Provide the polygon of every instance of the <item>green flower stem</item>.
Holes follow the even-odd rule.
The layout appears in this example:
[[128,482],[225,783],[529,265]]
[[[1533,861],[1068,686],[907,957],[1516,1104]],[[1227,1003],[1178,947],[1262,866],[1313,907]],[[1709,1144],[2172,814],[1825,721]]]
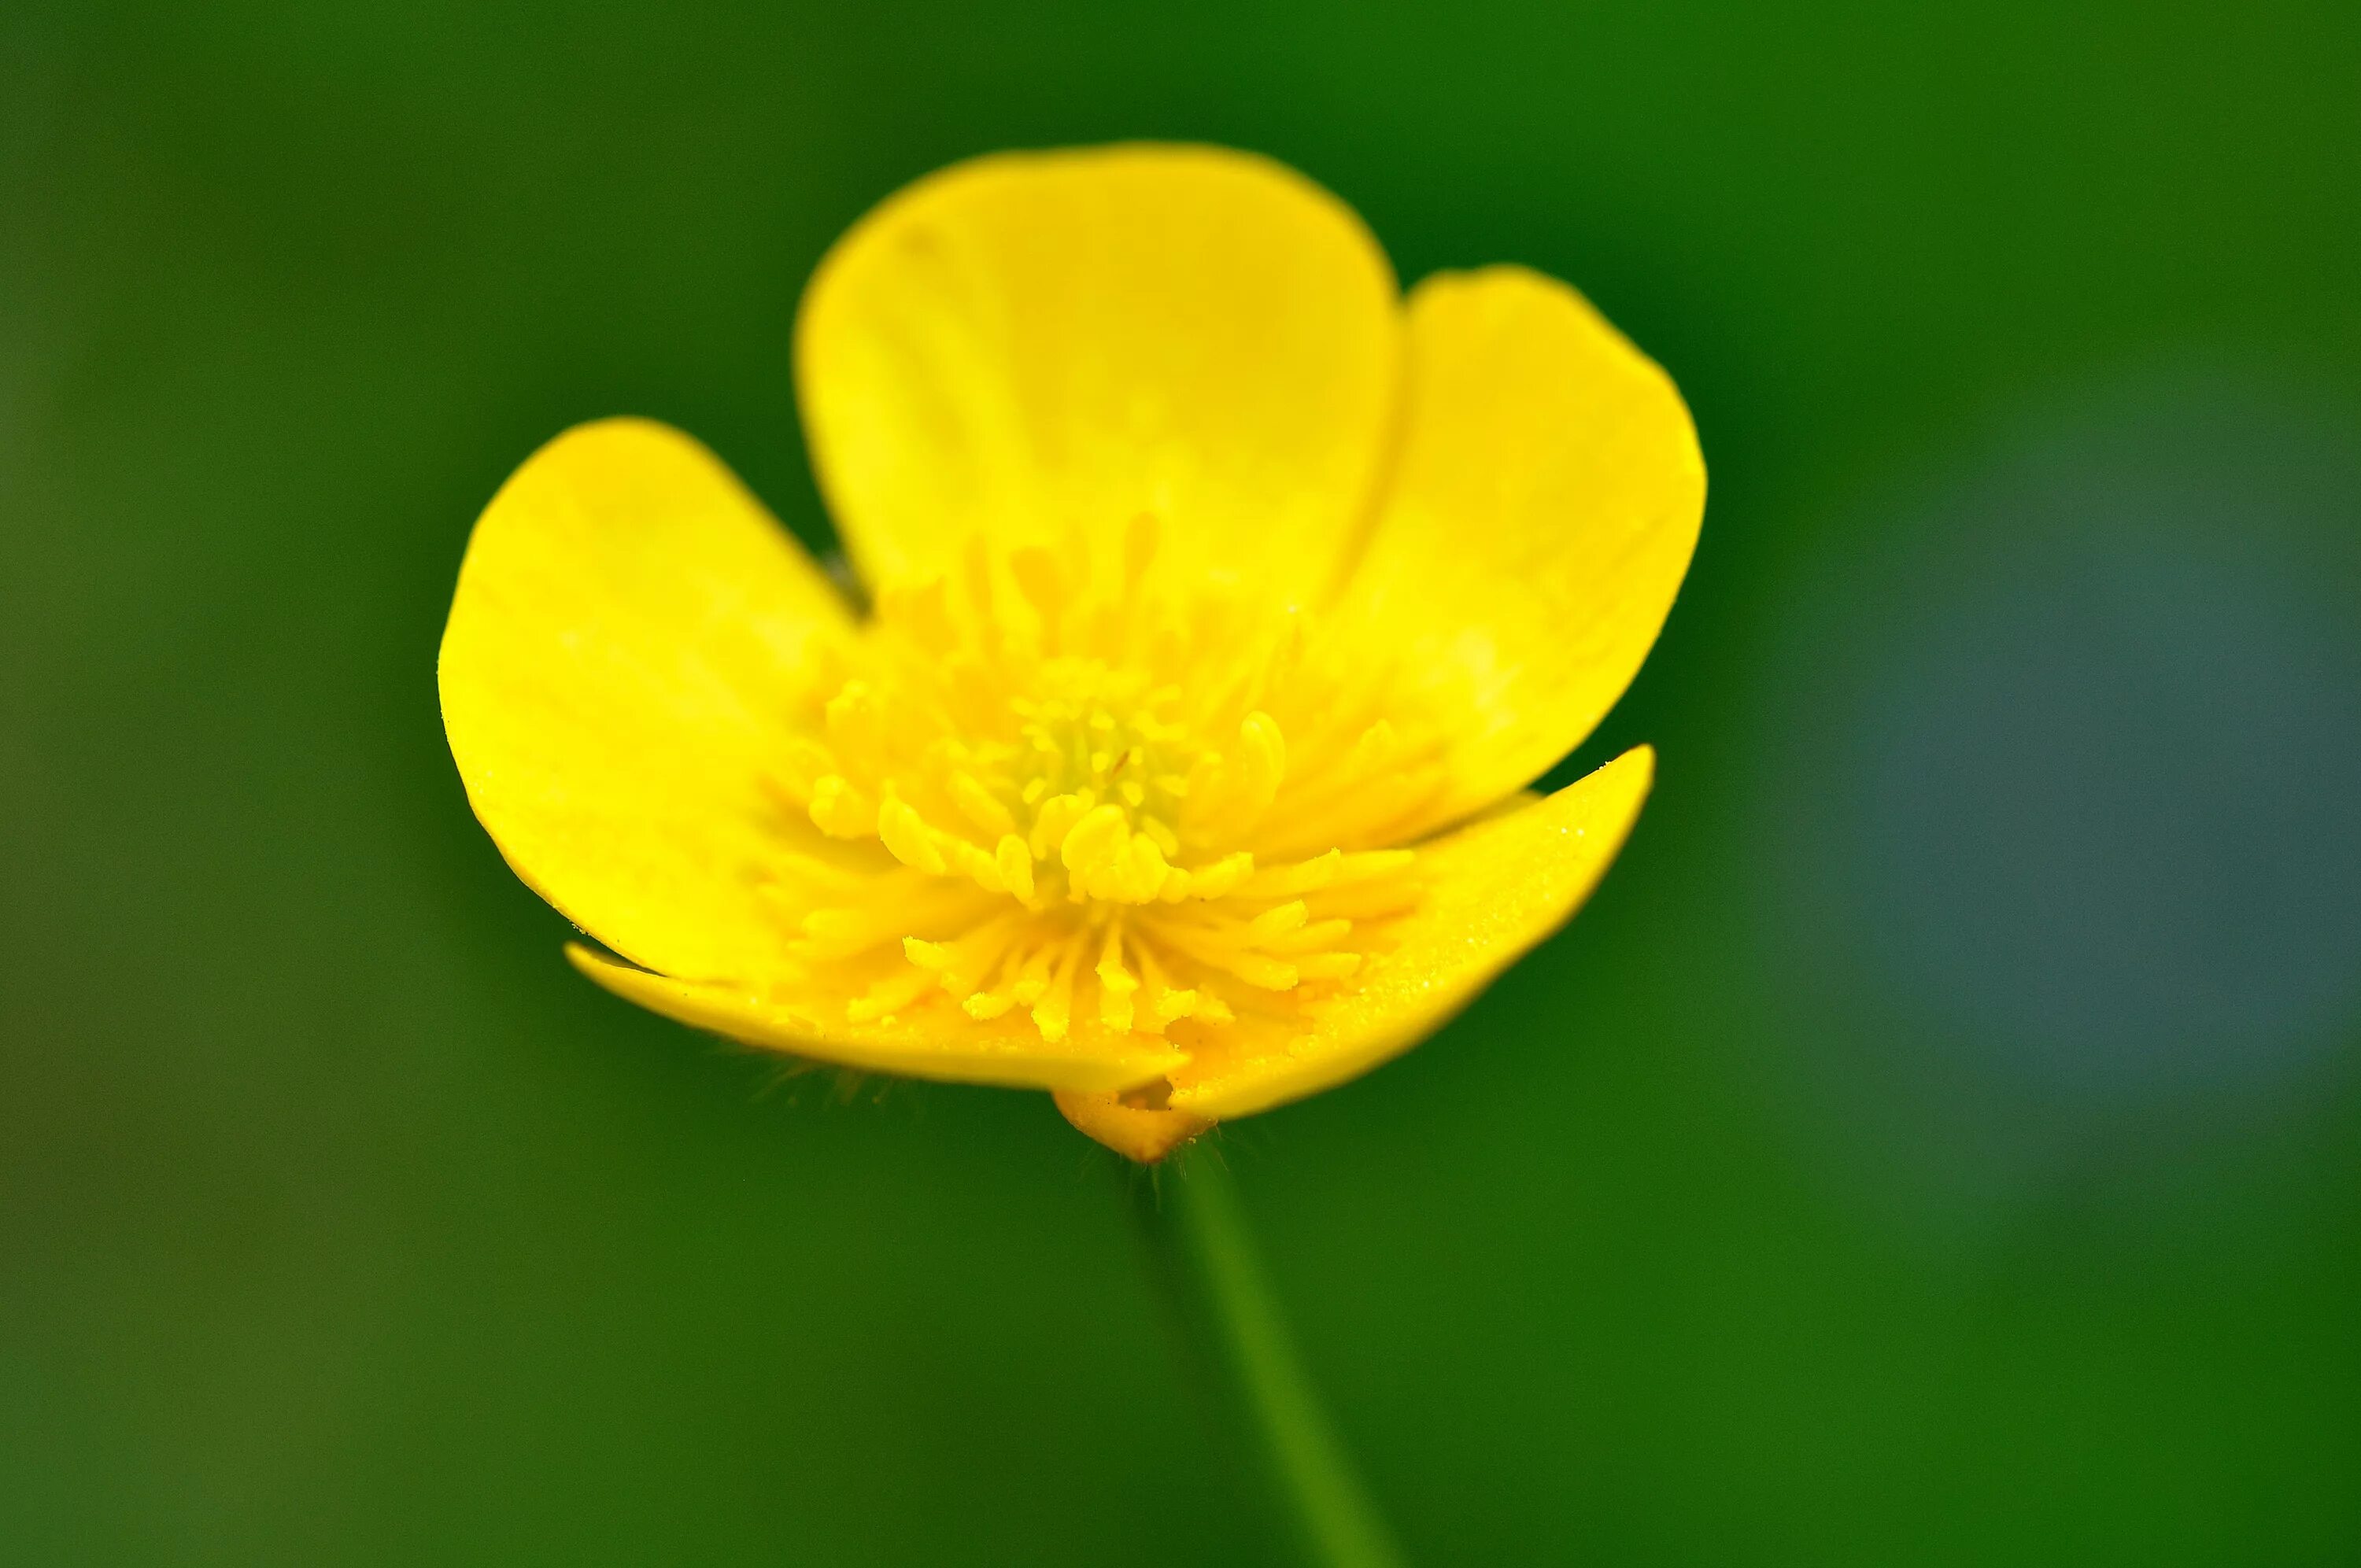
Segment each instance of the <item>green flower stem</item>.
[[1405,1568],[1405,1561],[1329,1422],[1297,1353],[1249,1233],[1233,1179],[1215,1150],[1200,1146],[1166,1162],[1152,1179],[1136,1184],[1142,1221],[1201,1359],[1228,1385],[1226,1401],[1246,1420],[1276,1498],[1296,1527],[1307,1562],[1320,1568]]

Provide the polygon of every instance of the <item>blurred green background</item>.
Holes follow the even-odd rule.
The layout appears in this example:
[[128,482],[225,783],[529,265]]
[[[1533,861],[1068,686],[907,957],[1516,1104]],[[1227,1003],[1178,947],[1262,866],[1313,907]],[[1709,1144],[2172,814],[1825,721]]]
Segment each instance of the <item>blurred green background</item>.
[[511,466],[568,422],[622,411],[670,419],[710,442],[807,540],[825,541],[786,373],[797,291],[831,237],[906,179],[978,150],[1137,137],[1222,140],[1296,163],[1364,212],[1404,274],[1509,258],[1573,280],[1678,378],[1697,411],[1715,487],[1699,562],[1655,657],[1577,766],[1652,739],[1663,782],[1635,839],[1589,911],[1438,1038],[1379,1074],[1224,1135],[1313,1367],[1414,1559],[1428,1564],[2323,1563],[2361,1560],[2361,31],[2348,5],[1251,6],[59,5],[18,0],[0,19],[0,1552],[6,1563],[1168,1563],[1279,1562],[1166,1338],[1115,1168],[1034,1095],[795,1078],[606,997],[561,963],[564,924],[513,879],[469,816],[439,730],[432,659],[468,524]]

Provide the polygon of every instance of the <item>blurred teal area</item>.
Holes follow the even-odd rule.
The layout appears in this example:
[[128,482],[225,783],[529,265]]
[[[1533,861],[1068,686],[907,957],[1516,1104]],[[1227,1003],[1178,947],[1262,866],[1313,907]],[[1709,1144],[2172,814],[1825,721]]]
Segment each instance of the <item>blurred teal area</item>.
[[1663,780],[1636,838],[1591,909],[1442,1036],[1378,1075],[1224,1136],[1313,1365],[1412,1555],[1425,1564],[2326,1564],[2361,1558],[2361,32],[2345,5],[1256,6],[49,5],[0,15],[0,1557],[26,1564],[1159,1563],[1279,1561],[1165,1337],[1113,1166],[1033,1095],[795,1078],[611,1000],[561,963],[564,924],[513,879],[469,816],[440,736],[432,658],[468,523],[513,464],[570,422],[633,411],[696,431],[809,540],[826,540],[787,383],[798,288],[832,236],[904,180],[981,149],[1147,137],[1222,140],[1296,163],[1364,212],[1405,275],[1505,258],[1573,280],[1681,381],[1697,413],[1715,486],[1702,554],[1657,655],[1576,766],[1651,739]]

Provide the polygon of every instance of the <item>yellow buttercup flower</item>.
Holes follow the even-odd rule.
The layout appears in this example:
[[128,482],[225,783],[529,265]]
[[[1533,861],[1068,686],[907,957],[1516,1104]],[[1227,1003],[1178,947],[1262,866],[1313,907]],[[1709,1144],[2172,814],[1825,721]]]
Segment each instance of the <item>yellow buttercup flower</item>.
[[859,1069],[1049,1090],[1077,1127],[1144,1160],[1210,1124],[1332,1087],[1414,1044],[1573,913],[1621,845],[1651,781],[1645,747],[1543,800],[1523,787],[1581,740],[1627,685],[1658,632],[1693,553],[1706,483],[1690,419],[1673,384],[1565,285],[1514,267],[1434,276],[1401,300],[1383,253],[1349,209],[1282,166],[1213,148],[1130,146],[979,159],[917,182],[861,221],[824,260],[805,298],[796,339],[797,384],[816,471],[875,610],[864,617],[708,450],[667,426],[619,419],[572,429],[533,455],[492,499],[471,537],[439,659],[445,729],[474,809],[520,877],[617,956],[568,947],[582,971],[624,998],[732,1038]]

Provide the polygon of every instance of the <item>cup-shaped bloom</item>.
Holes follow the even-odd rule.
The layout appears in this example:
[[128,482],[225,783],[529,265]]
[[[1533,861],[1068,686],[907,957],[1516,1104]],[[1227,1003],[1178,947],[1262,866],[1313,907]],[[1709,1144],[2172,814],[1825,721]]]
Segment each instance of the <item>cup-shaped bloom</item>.
[[475,526],[441,650],[446,732],[474,809],[518,875],[607,949],[567,948],[584,973],[626,999],[734,1039],[861,1070],[1050,1090],[1077,1127],[1144,1160],[1206,1126],[1336,1085],[1422,1039],[1577,907],[1622,844],[1652,777],[1645,747],[1543,799],[1524,787],[1581,741],[1628,685],[1663,624],[1696,543],[1706,481],[1691,421],[1673,383],[1567,286],[1516,267],[1433,276],[1401,299],[1383,252],[1348,208],[1284,167],[1218,148],[1133,146],[983,159],[934,174],[886,201],[835,246],[806,292],[795,343],[797,386],[815,470],[873,608],[858,609],[709,451],[667,426],[615,419],[564,433],[515,472]]

